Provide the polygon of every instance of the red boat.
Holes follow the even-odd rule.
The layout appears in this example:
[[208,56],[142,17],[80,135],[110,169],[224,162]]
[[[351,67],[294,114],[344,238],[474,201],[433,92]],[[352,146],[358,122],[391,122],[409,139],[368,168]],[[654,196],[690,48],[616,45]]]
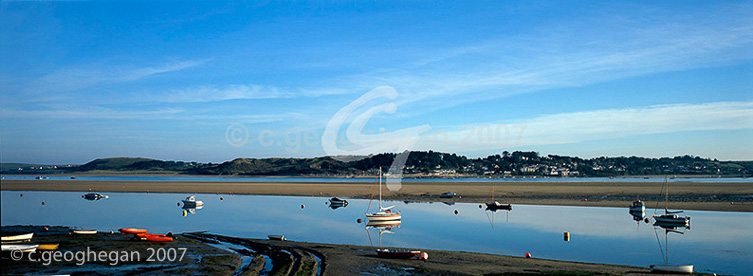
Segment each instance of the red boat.
[[381,249],[376,249],[377,254],[379,257],[388,258],[398,258],[405,259],[414,258],[418,258],[421,253],[421,251],[413,250],[401,250]]
[[146,239],[147,241],[158,242],[169,242],[173,241],[173,238],[171,237],[154,235],[152,236],[147,236]]
[[147,229],[128,228],[123,228],[119,229],[120,232],[126,234],[140,234],[147,233]]

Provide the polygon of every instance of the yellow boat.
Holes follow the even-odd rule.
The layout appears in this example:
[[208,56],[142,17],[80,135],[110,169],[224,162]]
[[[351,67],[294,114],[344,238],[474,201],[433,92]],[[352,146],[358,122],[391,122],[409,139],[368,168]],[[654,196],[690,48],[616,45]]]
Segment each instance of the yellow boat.
[[50,251],[57,250],[59,246],[59,244],[40,244],[37,250],[42,251]]

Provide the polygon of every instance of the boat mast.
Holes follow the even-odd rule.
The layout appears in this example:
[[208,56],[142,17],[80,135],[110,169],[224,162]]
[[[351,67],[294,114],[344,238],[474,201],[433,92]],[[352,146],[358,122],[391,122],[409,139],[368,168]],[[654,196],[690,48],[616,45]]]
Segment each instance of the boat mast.
[[[380,212],[382,209],[382,189],[381,185],[382,179],[382,170],[380,166],[379,173],[379,204]],[[380,236],[380,243],[381,241],[381,234]]]
[[668,214],[668,183],[667,176],[665,176],[665,215]]

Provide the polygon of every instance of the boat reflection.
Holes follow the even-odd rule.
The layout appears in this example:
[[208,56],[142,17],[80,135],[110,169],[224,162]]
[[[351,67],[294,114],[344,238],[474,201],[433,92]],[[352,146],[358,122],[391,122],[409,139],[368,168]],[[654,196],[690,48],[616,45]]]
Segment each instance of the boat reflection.
[[185,206],[181,207],[182,211],[182,216],[186,217],[189,213],[192,214],[196,214],[196,211],[204,208],[203,204],[202,206],[190,207]]
[[[656,222],[654,225],[656,229],[654,229],[661,253],[663,258],[663,264],[649,266],[652,272],[659,273],[684,273],[688,274],[693,273],[694,265],[690,264],[678,265],[673,265],[669,263],[668,248],[669,247],[668,240],[668,234],[672,233],[684,235],[686,229],[690,229],[689,225],[684,226],[677,223]],[[663,251],[662,250],[662,245],[659,239],[659,234],[655,231],[660,228],[663,229],[665,233],[665,241]]]
[[400,228],[402,221],[400,220],[396,220],[394,221],[370,221],[366,224],[366,228],[374,228],[382,230],[391,230],[396,227]]
[[104,195],[102,194],[89,192],[89,193],[82,195],[81,197],[84,199],[92,201],[109,198],[109,196],[108,195]]
[[495,221],[494,217],[496,213],[500,210],[505,210],[505,223],[509,222],[509,213],[511,212],[512,208],[506,209],[495,208],[491,208],[487,207],[485,210],[486,215],[489,222],[492,228],[493,229],[494,229]]
[[334,210],[348,206],[348,201],[344,199],[341,199],[337,197],[333,197],[329,199],[327,203],[330,208]]

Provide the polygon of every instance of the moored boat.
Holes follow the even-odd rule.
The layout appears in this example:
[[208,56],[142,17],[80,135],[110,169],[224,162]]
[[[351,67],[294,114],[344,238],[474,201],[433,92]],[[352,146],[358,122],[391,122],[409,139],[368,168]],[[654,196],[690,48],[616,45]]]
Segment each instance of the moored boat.
[[644,212],[645,210],[645,204],[639,199],[633,202],[633,203],[629,208],[630,211],[633,212]]
[[24,234],[9,236],[3,236],[2,239],[2,243],[17,243],[26,241],[30,241],[32,238],[34,233],[26,233],[28,234]]
[[457,194],[454,192],[445,192],[440,195],[440,198],[452,198],[456,196]]
[[512,208],[511,204],[502,204],[496,201],[489,203],[485,203],[487,207],[487,209],[492,210],[498,210],[500,209],[511,210]]
[[417,258],[421,253],[421,251],[415,250],[399,250],[391,249],[381,248],[375,250],[377,254],[379,257],[388,258],[403,258],[401,259]]
[[486,204],[488,210],[498,210],[502,209],[506,210],[510,210],[512,209],[512,205],[508,203],[509,204],[502,204],[496,201],[494,201],[494,186],[492,186],[492,193],[491,202],[485,203],[485,206]]
[[60,244],[39,244],[37,250],[40,251],[53,251],[58,249],[59,245]]
[[19,251],[25,253],[33,252],[36,251],[39,246],[40,245],[2,245],[1,248],[2,251]]
[[694,272],[693,271],[694,266],[692,265],[651,265],[650,268],[651,272],[664,273],[685,273],[689,274]]
[[665,194],[665,214],[661,215],[654,215],[654,220],[658,223],[667,224],[680,225],[685,227],[689,227],[690,217],[688,216],[681,216],[677,214],[684,213],[684,211],[668,211],[668,181],[665,175],[665,188],[664,186]]
[[169,242],[173,241],[173,238],[162,234],[154,234],[145,236],[146,241],[157,242]]
[[[371,214],[367,213],[366,216],[369,221],[378,221],[399,220],[402,218],[400,212],[394,212],[390,210],[396,206],[382,207],[382,189],[381,184],[382,180],[381,167],[379,173],[378,183],[379,187],[379,211]],[[368,208],[367,211],[368,213]]]
[[120,232],[126,234],[140,234],[147,233],[147,229],[128,228],[123,228],[119,229]]
[[71,231],[75,234],[84,235],[90,235],[97,234],[97,230],[93,230],[95,229],[91,230],[73,230]]
[[102,194],[89,192],[89,193],[82,195],[82,198],[89,200],[95,200],[106,199],[110,197],[108,195],[104,195]]
[[348,201],[347,200],[336,197],[333,197],[329,199],[330,206],[331,205],[337,205],[346,206],[348,205]]
[[203,201],[199,200],[196,200],[196,197],[192,195],[183,200],[182,200],[184,207],[195,207],[202,206],[204,205]]
[[271,240],[287,241],[286,240],[286,239],[284,235],[268,235],[268,239]]

